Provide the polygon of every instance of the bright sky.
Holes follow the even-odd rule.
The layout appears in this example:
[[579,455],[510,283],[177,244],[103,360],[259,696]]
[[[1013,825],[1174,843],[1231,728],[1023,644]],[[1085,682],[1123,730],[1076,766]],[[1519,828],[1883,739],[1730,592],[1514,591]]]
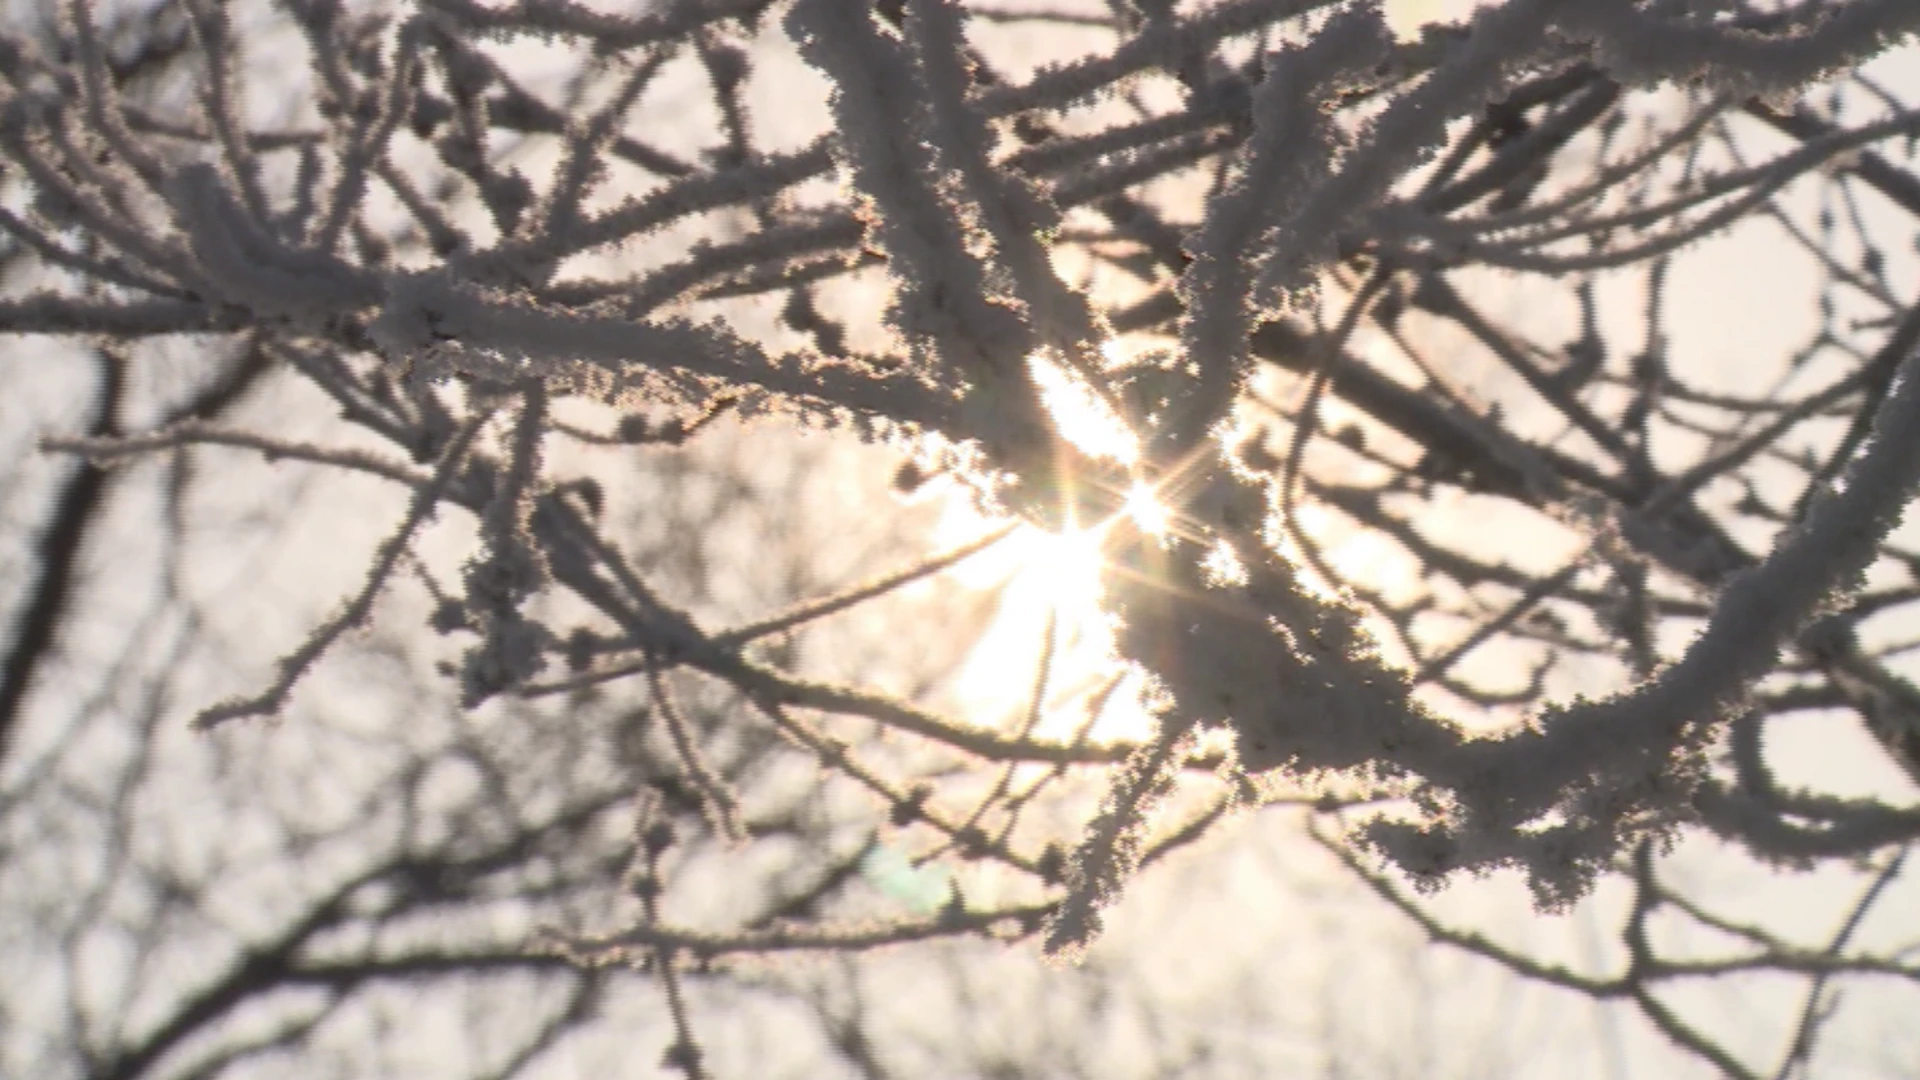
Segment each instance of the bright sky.
[[[1172,1043],[1239,1050],[1256,1043],[1274,1075],[1332,1075],[1342,1071],[1326,1053],[1356,1054],[1347,1071],[1362,1075],[1518,1075],[1473,1057],[1490,1046],[1546,1075],[1601,1078],[1613,1070],[1603,1051],[1610,1048],[1648,1075],[1698,1075],[1635,1019],[1618,1029],[1579,999],[1512,983],[1490,966],[1428,945],[1413,925],[1360,897],[1353,879],[1300,835],[1296,819],[1276,813],[1233,823],[1201,848],[1142,878],[1118,907],[1093,962],[1127,992],[1109,1017],[1113,1028],[1086,1040],[1108,1045],[1115,1077],[1154,1058],[1139,1042],[1149,1025]],[[1050,696],[1060,700],[1085,687],[1107,644],[1097,605],[1098,577],[1086,544],[1029,530],[966,565],[956,576],[979,587],[1007,580],[1003,613],[969,661],[959,686],[967,708],[987,720],[1025,704],[1049,612],[1055,612],[1060,671]],[[1064,1005],[1073,984],[1040,968],[1031,950],[967,944],[952,973],[930,973],[924,953],[901,950],[870,958],[867,987],[883,1032],[922,1017],[967,1017],[969,1038],[1016,1047],[1050,1022],[1084,1021]],[[1612,883],[1572,919],[1536,919],[1509,879],[1456,889],[1435,903],[1457,922],[1494,928],[1505,943],[1527,943],[1549,961],[1616,970],[1606,955],[1627,899]],[[1772,294],[1789,283],[1778,274],[1726,273],[1728,266],[1754,266],[1750,250],[1716,249],[1703,273],[1676,272],[1674,288],[1700,290],[1690,316],[1717,324],[1703,361],[1729,372],[1751,355],[1745,338],[1763,339],[1797,298]],[[363,550],[371,544],[340,534],[349,527],[384,528],[392,514],[296,521],[266,549],[307,575],[329,564],[308,549]],[[881,849],[865,869],[912,905],[945,896],[943,877],[919,875],[897,851]],[[283,598],[255,582],[296,582],[328,602],[346,586],[288,574],[261,562],[233,560],[222,570],[267,605]],[[219,744],[180,733],[167,752],[210,762],[219,746],[295,756],[305,746],[264,729]],[[372,725],[402,705],[367,706],[343,695],[346,667],[320,672],[308,697]],[[1793,761],[1858,771],[1840,752],[1831,726],[1786,731]],[[1403,35],[1429,20],[1464,17],[1473,0],[1386,0],[1388,18]],[[961,496],[946,502],[933,548],[961,543],[990,528]],[[1743,987],[1725,989],[1725,1011],[1750,1028],[1775,1023],[1785,1012]],[[156,803],[169,813],[221,819],[228,840],[241,813],[259,811],[174,800]],[[1797,902],[1786,875],[1770,874],[1749,891],[1782,908]],[[1116,706],[1099,737],[1138,737],[1145,718]],[[1334,553],[1336,563],[1380,564],[1373,538],[1357,537]],[[618,1054],[630,1055],[638,1025],[657,1022],[659,1009],[649,996],[628,1029],[614,1031]],[[1676,871],[1731,884],[1731,871],[1707,858],[1675,862]],[[272,644],[278,625],[247,612],[250,636]],[[1063,709],[1035,734],[1056,737],[1077,719]],[[1688,346],[1705,338],[1700,326],[1681,323],[1673,331]],[[619,1073],[635,1066],[624,1056],[580,1075]],[[216,790],[181,767],[182,787]],[[702,1024],[726,1024],[728,1015],[714,1009],[700,1014]],[[953,1031],[930,1034],[929,1047],[951,1046]],[[1127,1009],[1129,1002],[1151,1006],[1150,1025]],[[751,1040],[713,1039],[722,1054]],[[7,383],[43,391],[54,384],[35,379]],[[847,513],[834,508],[828,521],[844,532]],[[342,784],[362,779],[352,769],[339,768]],[[989,991],[963,998],[970,979]],[[373,683],[354,689],[372,696],[386,687]],[[742,1010],[742,1027],[764,1015]],[[1334,1049],[1302,1041],[1313,1033]],[[17,394],[0,405],[24,409]],[[15,999],[0,992],[0,1014]]]
[[1459,19],[1476,7],[1475,0],[1386,0],[1384,7],[1388,22],[1397,35],[1404,37],[1414,36],[1420,26],[1437,19]]

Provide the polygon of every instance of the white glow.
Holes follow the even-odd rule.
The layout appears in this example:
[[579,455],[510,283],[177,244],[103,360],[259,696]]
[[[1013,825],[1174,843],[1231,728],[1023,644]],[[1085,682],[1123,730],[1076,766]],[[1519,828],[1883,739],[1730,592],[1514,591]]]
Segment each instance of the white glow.
[[1089,455],[1128,464],[1137,460],[1139,451],[1137,439],[1122,419],[1081,380],[1050,359],[1037,354],[1029,359],[1029,370],[1048,409],[1052,413],[1061,436]]
[[1126,512],[1140,530],[1150,536],[1159,537],[1165,536],[1169,523],[1169,512],[1158,500],[1154,491],[1146,485],[1136,483],[1126,498]]
[[[1001,542],[947,571],[951,577],[970,588],[1000,590],[999,607],[957,674],[955,692],[964,711],[984,723],[1004,723],[1028,709],[1050,618],[1053,624],[1055,648],[1045,704],[1034,738],[1071,739],[1085,718],[1082,708],[1087,695],[1121,667],[1115,656],[1112,624],[1102,609],[1103,587],[1099,530],[1082,528],[1060,536],[1025,526]],[[1089,736],[1098,741],[1143,738],[1153,730],[1151,719],[1141,707],[1137,678],[1110,698]],[[996,523],[981,516],[965,496],[952,497],[936,530],[936,544],[955,546],[994,528]]]
[[1247,570],[1234,549],[1224,541],[1219,541],[1211,548],[1201,565],[1213,582],[1223,585],[1234,585],[1245,584],[1248,580]]
[[1383,6],[1386,20],[1393,33],[1401,40],[1413,40],[1418,38],[1420,29],[1429,22],[1458,22],[1470,17],[1484,0],[1386,0]]

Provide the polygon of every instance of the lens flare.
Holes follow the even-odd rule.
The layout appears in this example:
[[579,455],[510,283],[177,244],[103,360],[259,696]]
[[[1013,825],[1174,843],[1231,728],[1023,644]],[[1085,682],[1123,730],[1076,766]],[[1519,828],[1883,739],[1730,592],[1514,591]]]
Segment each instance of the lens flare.
[[1143,533],[1158,538],[1166,535],[1170,519],[1168,510],[1161,504],[1152,488],[1144,484],[1136,483],[1129,492],[1125,504],[1126,513]]

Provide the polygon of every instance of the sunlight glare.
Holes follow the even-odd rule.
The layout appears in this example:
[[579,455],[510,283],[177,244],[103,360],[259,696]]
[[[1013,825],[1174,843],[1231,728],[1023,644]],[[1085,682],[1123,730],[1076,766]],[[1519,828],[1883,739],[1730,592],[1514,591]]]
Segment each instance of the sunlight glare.
[[1022,576],[1033,576],[1035,590],[1050,594],[1051,601],[1065,607],[1097,607],[1101,598],[1101,567],[1100,538],[1097,530],[1079,529],[1056,535],[1030,526],[1009,541],[1017,548],[1024,549],[1019,558]]
[[1029,358],[1029,370],[1045,404],[1053,416],[1061,436],[1087,454],[1129,465],[1137,461],[1139,453],[1138,440],[1123,420],[1078,377],[1046,355],[1037,353]]
[[1150,486],[1137,482],[1129,491],[1125,506],[1127,514],[1142,532],[1156,538],[1165,537],[1169,525],[1169,512],[1159,501],[1157,495]]
[[1388,26],[1399,41],[1417,40],[1424,25],[1431,22],[1458,22],[1470,16],[1482,0],[1387,0],[1383,7]]
[[1220,586],[1243,585],[1248,582],[1249,576],[1245,566],[1232,546],[1222,539],[1212,546],[1202,563],[1202,567],[1207,573],[1210,581]]
[[[1054,619],[1055,650],[1046,703],[1035,738],[1070,738],[1085,717],[1079,706],[1087,692],[1120,666],[1115,654],[1112,623],[1104,611],[1099,529],[1081,529],[1058,535],[1023,526],[1008,538],[947,571],[955,580],[972,589],[1001,589],[999,608],[959,671],[954,689],[961,707],[985,723],[1025,714],[1033,691],[1050,616]],[[1153,722],[1140,706],[1137,690],[1115,694],[1089,735],[1096,740],[1139,739],[1151,732]],[[950,500],[936,529],[936,541],[945,546],[957,545],[996,526],[961,495]]]

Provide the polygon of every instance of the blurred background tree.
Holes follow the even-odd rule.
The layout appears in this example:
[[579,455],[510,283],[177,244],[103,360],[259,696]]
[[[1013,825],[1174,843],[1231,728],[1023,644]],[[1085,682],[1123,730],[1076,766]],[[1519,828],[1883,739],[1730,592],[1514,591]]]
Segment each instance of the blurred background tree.
[[1911,682],[1919,550],[1898,518],[1919,466],[1915,357],[1917,9],[1898,0],[1389,6],[1272,0],[1204,4],[330,3],[19,6],[0,46],[0,253],[9,625],[0,689],[0,1074],[26,1076],[557,1076],[1920,1075],[1913,876],[1920,696]]

